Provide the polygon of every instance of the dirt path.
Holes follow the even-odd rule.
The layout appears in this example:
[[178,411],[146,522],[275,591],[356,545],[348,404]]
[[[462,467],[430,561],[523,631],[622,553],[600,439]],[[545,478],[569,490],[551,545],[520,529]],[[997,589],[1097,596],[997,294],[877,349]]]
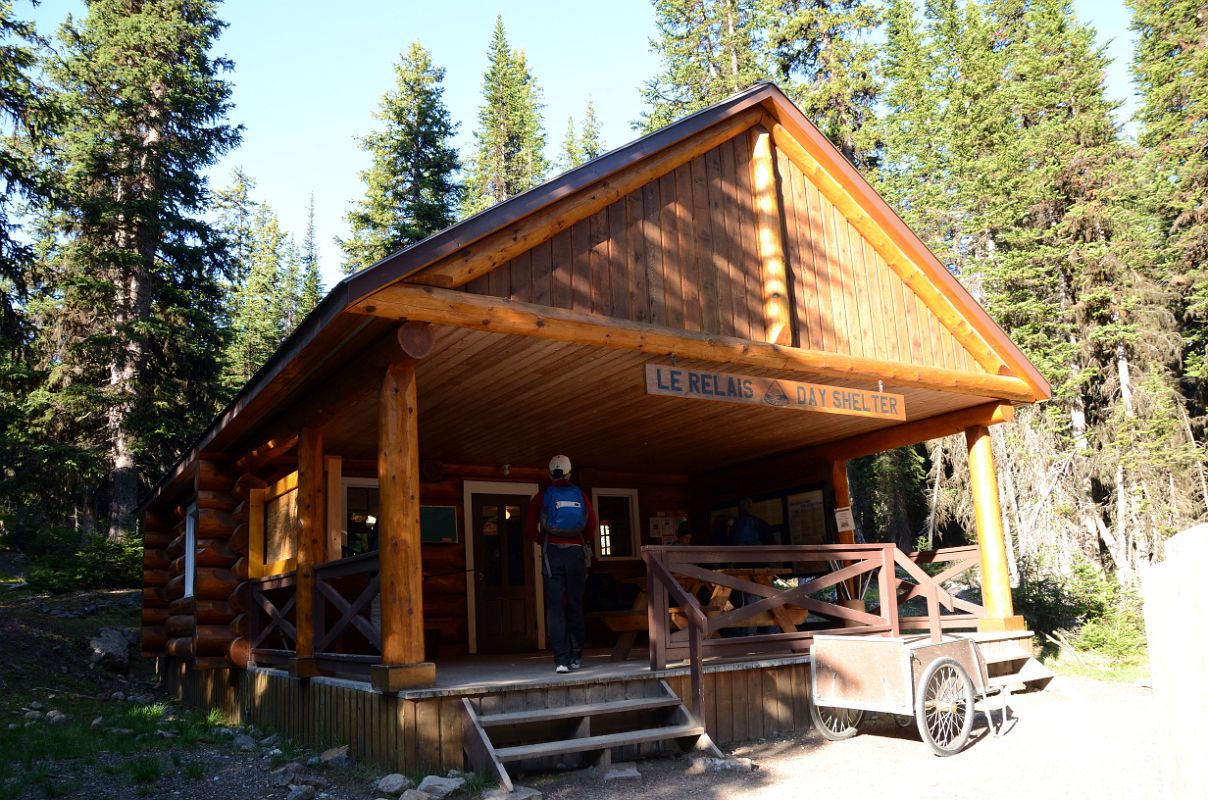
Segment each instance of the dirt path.
[[1000,739],[988,735],[984,718],[979,715],[972,744],[960,755],[943,759],[933,756],[912,728],[898,730],[889,719],[878,719],[864,724],[858,737],[831,744],[813,732],[799,739],[769,741],[735,748],[733,754],[752,758],[759,767],[754,773],[685,774],[683,760],[639,762],[642,780],[604,783],[599,776],[569,775],[526,778],[522,783],[541,789],[549,800],[689,798],[696,800],[801,800],[824,797],[899,797],[911,799],[975,797],[979,800],[1020,800],[1024,798],[1164,798],[1161,751],[1150,689],[1060,676],[1045,691],[1012,697],[1013,726]]

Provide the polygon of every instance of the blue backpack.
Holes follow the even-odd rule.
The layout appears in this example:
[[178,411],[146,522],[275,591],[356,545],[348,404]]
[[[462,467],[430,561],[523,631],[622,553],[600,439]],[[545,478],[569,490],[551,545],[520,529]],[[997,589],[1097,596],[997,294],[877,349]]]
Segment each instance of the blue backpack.
[[545,490],[541,524],[547,534],[563,536],[580,535],[587,525],[587,513],[583,495],[580,489],[573,485],[560,486],[552,485]]

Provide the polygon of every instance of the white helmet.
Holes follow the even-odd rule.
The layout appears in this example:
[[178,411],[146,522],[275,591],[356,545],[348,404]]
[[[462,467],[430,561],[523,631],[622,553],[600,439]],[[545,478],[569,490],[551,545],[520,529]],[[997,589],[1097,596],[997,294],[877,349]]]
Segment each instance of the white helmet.
[[549,472],[552,478],[557,479],[566,478],[570,475],[572,468],[571,461],[567,456],[559,454],[553,457],[549,463]]

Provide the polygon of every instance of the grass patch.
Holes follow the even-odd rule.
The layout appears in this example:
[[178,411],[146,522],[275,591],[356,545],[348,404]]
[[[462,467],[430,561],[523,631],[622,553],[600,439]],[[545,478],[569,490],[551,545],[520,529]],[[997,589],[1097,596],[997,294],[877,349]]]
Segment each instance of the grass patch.
[[204,767],[199,763],[194,762],[187,765],[185,769],[186,776],[195,781],[204,779]]
[[160,759],[154,756],[140,756],[125,762],[125,771],[135,783],[148,784],[156,782],[163,776],[163,765]]

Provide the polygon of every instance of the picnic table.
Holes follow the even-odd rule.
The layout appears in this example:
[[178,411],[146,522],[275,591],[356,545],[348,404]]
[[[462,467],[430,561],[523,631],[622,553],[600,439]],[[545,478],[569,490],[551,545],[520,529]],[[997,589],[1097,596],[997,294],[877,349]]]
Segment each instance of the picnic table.
[[[648,604],[646,579],[643,579],[631,609],[603,614],[604,624],[618,636],[611,657],[612,662],[628,660],[638,634],[648,630],[647,608]],[[807,609],[786,606],[759,613],[728,626],[736,628],[757,627],[778,627],[781,632],[794,632],[805,620],[808,614]],[[694,578],[680,577],[681,584],[692,594],[702,598],[704,589],[710,590],[707,599],[702,599],[702,609],[708,617],[716,617],[735,608],[730,601],[732,591],[730,587]],[[730,576],[744,579],[769,587],[775,578],[792,574],[792,569],[777,567],[751,567],[747,568],[720,568],[711,571]],[[687,616],[678,608],[673,607],[669,609],[669,618],[676,628],[682,630],[688,626]]]

